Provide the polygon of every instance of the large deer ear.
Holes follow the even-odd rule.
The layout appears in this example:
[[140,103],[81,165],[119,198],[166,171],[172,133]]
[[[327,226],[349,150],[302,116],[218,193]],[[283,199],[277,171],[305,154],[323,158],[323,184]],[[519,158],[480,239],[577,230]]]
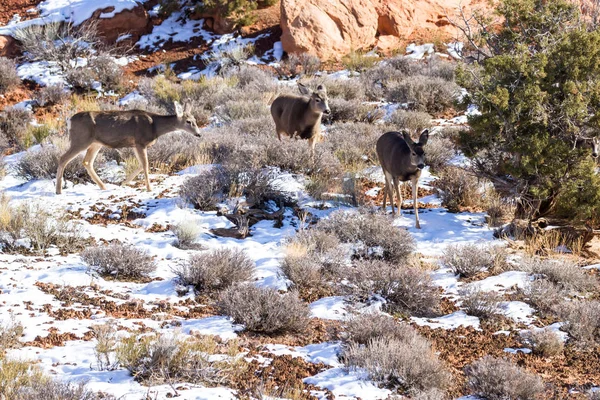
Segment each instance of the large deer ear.
[[184,112],[183,108],[179,102],[175,101],[174,102],[174,106],[177,117],[182,117]]
[[412,148],[413,145],[415,144],[410,135],[407,131],[402,131],[402,135],[406,143]]
[[426,129],[422,131],[419,140],[419,144],[421,145],[425,145],[428,141],[429,135],[429,131],[430,130]]
[[303,83],[298,82],[298,87],[301,94],[310,96],[312,93],[312,92],[309,88],[302,84]]
[[324,85],[320,84],[317,88],[317,92],[318,91],[322,92],[326,94],[327,92],[326,87]]
[[184,114],[190,114],[192,110],[191,109],[191,104],[189,103],[185,103],[183,107],[183,110]]

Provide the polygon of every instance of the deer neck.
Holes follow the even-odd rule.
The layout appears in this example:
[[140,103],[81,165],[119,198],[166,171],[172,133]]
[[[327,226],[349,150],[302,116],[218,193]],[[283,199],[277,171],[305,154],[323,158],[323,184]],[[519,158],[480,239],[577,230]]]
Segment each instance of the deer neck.
[[170,133],[180,129],[180,121],[177,115],[171,115],[167,116],[157,116],[153,117],[154,133],[157,138],[168,133]]
[[308,108],[306,113],[305,114],[305,122],[306,126],[313,126],[318,124],[320,125],[322,117],[322,113],[318,112],[315,112]]

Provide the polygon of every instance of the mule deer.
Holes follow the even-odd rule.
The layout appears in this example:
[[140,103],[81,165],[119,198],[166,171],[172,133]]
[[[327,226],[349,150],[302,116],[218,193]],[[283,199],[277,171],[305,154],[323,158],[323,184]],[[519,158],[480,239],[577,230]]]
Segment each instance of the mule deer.
[[399,187],[399,182],[411,181],[415,216],[416,220],[416,228],[420,229],[417,198],[418,190],[418,181],[421,175],[421,171],[424,167],[424,160],[425,154],[423,148],[426,144],[428,140],[429,134],[429,130],[425,130],[421,133],[418,144],[413,141],[408,132],[388,132],[382,135],[378,140],[376,145],[376,149],[379,161],[382,167],[385,178],[385,183],[383,199],[383,210],[386,211],[386,197],[389,192],[392,214],[395,214],[394,207],[394,189],[397,193],[399,214],[401,214],[402,196]]
[[298,135],[301,139],[307,139],[310,147],[311,156],[313,156],[316,142],[321,138],[321,123],[322,115],[331,113],[328,103],[327,91],[323,85],[319,85],[316,91],[313,91],[302,84],[298,83],[300,93],[305,96],[285,95],[281,95],[274,100],[271,106],[271,113],[276,126],[276,132],[279,140],[281,140],[281,135],[285,134],[293,138]]
[[600,153],[600,137],[578,137],[575,142],[575,148],[591,147],[592,152],[591,154],[594,159],[596,159]]
[[140,110],[122,111],[103,111],[81,112],[72,116],[68,123],[70,147],[59,161],[56,180],[56,193],[61,195],[62,187],[62,178],[66,165],[82,152],[87,149],[83,163],[92,180],[103,190],[107,189],[93,168],[94,161],[100,149],[104,146],[111,148],[133,148],[139,163],[138,168],[129,175],[121,185],[125,185],[132,181],[143,169],[147,191],[151,190],[149,178],[149,166],[147,154],[147,148],[153,144],[162,135],[180,130],[188,132],[196,136],[201,137],[199,129],[194,118],[190,113],[189,107],[183,108],[179,103],[174,102],[176,115],[160,115]]

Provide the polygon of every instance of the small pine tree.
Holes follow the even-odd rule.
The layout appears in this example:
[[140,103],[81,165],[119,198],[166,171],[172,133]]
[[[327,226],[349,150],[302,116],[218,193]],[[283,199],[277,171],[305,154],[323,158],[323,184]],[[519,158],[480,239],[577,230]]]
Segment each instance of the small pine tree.
[[473,158],[478,171],[492,180],[498,191],[515,196],[518,200],[517,216],[531,220],[542,216],[560,216],[575,220],[589,220],[600,211],[600,179],[594,176],[594,166],[589,157],[590,151],[575,144],[583,137],[600,137],[600,31],[594,29],[581,18],[576,4],[566,0],[502,0],[496,11],[504,22],[496,29],[487,29],[486,25],[491,21],[480,16],[476,19],[480,22],[477,34],[468,36],[481,61],[459,70],[457,80],[470,93],[462,99],[465,105],[476,104],[482,114],[469,117],[471,129],[460,136],[462,151]]

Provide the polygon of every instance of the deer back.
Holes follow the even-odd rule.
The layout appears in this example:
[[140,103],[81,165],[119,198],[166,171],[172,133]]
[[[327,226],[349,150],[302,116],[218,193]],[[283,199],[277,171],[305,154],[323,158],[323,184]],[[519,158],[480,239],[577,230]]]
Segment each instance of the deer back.
[[271,112],[277,126],[283,129],[290,136],[297,132],[303,138],[307,139],[315,135],[320,128],[321,114],[313,112],[310,107],[310,98],[301,96],[287,95],[282,95],[275,99],[271,107]]

